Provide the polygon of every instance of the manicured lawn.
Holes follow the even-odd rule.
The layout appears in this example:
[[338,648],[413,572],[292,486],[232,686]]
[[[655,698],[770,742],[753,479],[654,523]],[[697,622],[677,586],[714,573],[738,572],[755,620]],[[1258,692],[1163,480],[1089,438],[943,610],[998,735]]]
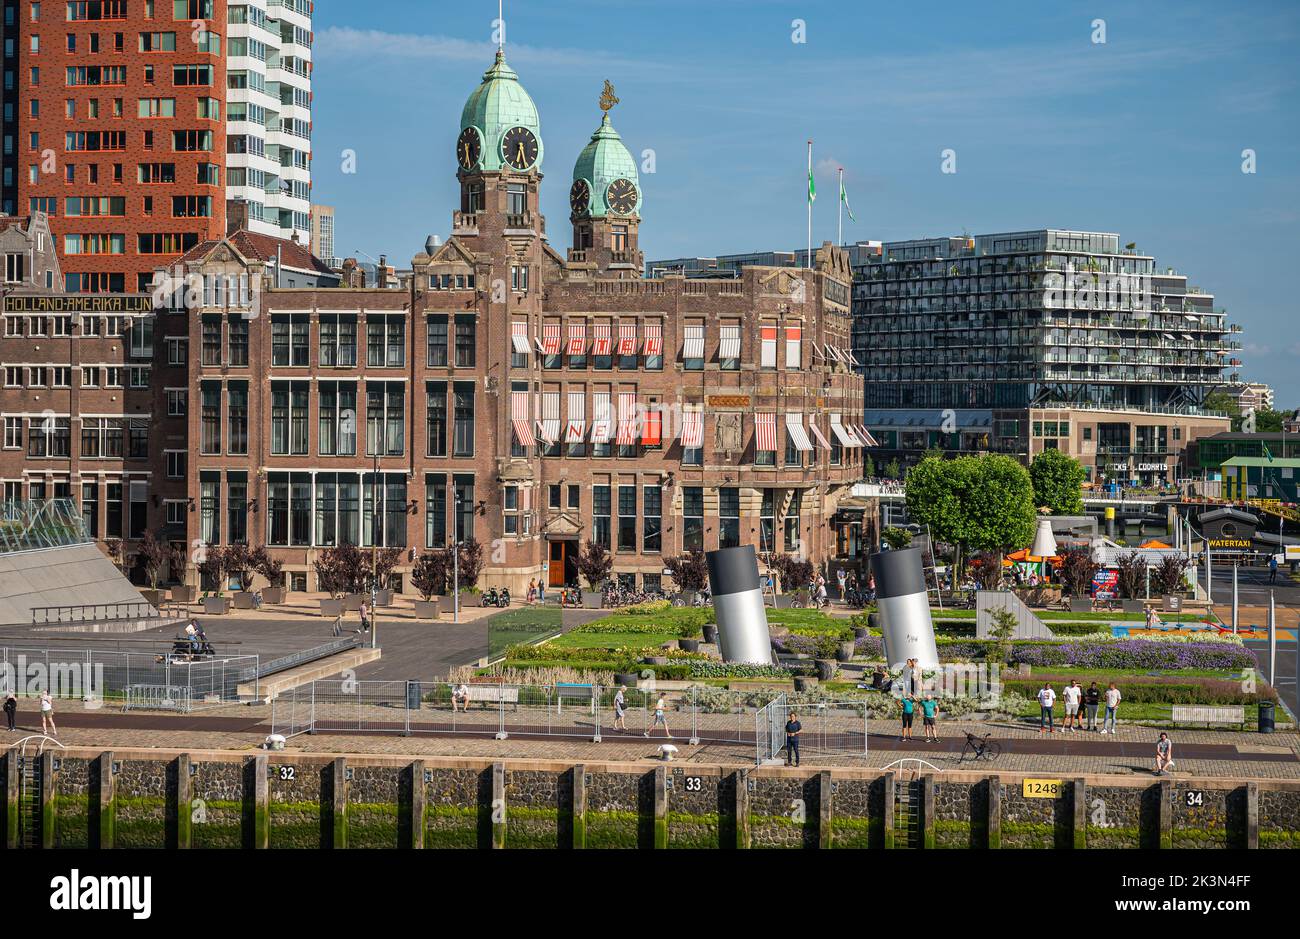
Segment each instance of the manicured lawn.
[[[1143,623],[1146,617],[1140,613],[1106,612],[1097,612],[1077,613],[1059,610],[1045,611],[1034,611],[1036,616],[1044,621],[1085,622],[1128,622]],[[933,620],[945,620],[949,619],[975,621],[976,610],[942,610],[932,607],[931,614]],[[1167,614],[1161,613],[1161,620],[1165,622],[1197,622],[1203,619],[1202,615],[1189,613]]]
[[677,633],[612,632],[578,632],[572,631],[562,635],[547,643],[548,646],[567,649],[584,648],[628,648],[657,647],[668,641],[679,638]]

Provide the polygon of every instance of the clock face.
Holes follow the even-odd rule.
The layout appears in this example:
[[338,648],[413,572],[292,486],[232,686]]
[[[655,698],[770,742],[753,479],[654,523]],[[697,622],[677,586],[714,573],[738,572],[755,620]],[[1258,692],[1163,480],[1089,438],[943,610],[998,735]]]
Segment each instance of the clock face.
[[503,160],[514,169],[522,171],[529,169],[536,164],[539,153],[539,144],[536,136],[525,127],[514,127],[503,136],[501,147]]
[[591,191],[590,187],[585,179],[579,179],[572,185],[570,197],[572,211],[576,215],[585,215],[589,210]]
[[482,154],[482,144],[481,137],[477,129],[473,127],[467,127],[461,134],[457,142],[457,160],[462,169],[468,170],[478,164]]
[[638,193],[635,184],[626,179],[617,179],[609,185],[606,195],[606,201],[611,210],[620,215],[629,215],[634,211],[638,200]]

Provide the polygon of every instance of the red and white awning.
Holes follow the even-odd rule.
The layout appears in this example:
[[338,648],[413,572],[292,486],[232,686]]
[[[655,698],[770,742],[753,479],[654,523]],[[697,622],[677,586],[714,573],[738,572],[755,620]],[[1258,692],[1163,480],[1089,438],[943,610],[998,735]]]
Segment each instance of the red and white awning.
[[814,436],[819,444],[825,449],[831,449],[831,445],[824,434],[816,423],[814,418],[810,415],[809,422],[809,426],[812,431]]
[[776,415],[772,413],[759,413],[755,415],[756,421],[756,450],[762,452],[770,451],[775,453],[776,447]]
[[803,426],[802,412],[788,412],[785,417],[786,430],[789,437],[793,442],[797,450],[804,452],[813,451],[813,445]]
[[637,441],[637,405],[635,392],[620,392],[618,397],[619,413],[616,442],[620,446],[627,446],[634,445]]
[[723,325],[721,329],[721,336],[719,354],[719,359],[738,359],[741,354],[740,325]]
[[581,391],[569,391],[568,396],[568,417],[566,426],[565,439],[566,443],[582,443],[585,437],[586,425],[585,393]]
[[637,354],[637,326],[635,322],[620,322],[619,328],[618,356],[629,356]]
[[611,437],[612,424],[611,405],[611,398],[609,392],[596,392],[593,396],[593,420],[591,438],[593,444],[609,444]]
[[644,352],[647,357],[663,355],[663,328],[662,324],[655,323],[645,325],[644,329],[645,339]]
[[560,392],[544,392],[542,396],[542,417],[540,423],[542,439],[549,444],[553,444],[559,441],[561,432],[560,405]]
[[513,352],[520,354],[529,354],[531,350],[528,339],[528,323],[525,321],[512,321],[511,328],[511,339]]
[[593,327],[594,338],[593,355],[598,356],[608,356],[612,354],[611,323],[595,323]]
[[684,411],[681,438],[683,449],[694,449],[701,448],[703,442],[704,414],[699,411]]
[[848,448],[853,448],[860,445],[848,430],[841,423],[841,414],[830,414],[830,426],[833,433],[843,447]]
[[855,425],[866,447],[880,447],[879,443],[865,426],[861,425]]
[[683,359],[704,359],[704,325],[686,325],[684,332],[684,338]]
[[512,424],[517,441],[522,446],[530,448],[534,445],[535,441],[530,424],[529,409],[529,393],[525,391],[512,391],[511,396],[511,412]]
[[570,322],[568,329],[568,340],[567,355],[572,356],[585,356],[586,344],[586,322]]
[[560,354],[561,348],[561,327],[559,323],[548,323],[543,325],[542,351],[544,355],[552,356]]
[[658,406],[646,409],[641,435],[641,444],[648,446],[659,446],[662,441],[662,414]]

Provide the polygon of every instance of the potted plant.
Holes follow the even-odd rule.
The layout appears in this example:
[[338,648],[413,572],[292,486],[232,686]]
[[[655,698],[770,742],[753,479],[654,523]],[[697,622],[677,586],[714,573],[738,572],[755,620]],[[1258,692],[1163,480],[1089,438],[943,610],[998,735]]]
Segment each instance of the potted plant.
[[1072,612],[1087,612],[1091,610],[1091,598],[1088,593],[1099,565],[1092,559],[1091,550],[1084,548],[1073,548],[1065,551],[1062,556],[1061,577],[1064,596],[1070,597],[1070,607]]
[[445,551],[432,550],[423,553],[417,557],[411,573],[411,582],[422,598],[414,603],[416,617],[420,619],[439,619],[440,605],[434,596],[445,592],[447,580],[447,555]]
[[[360,580],[363,576],[362,559],[359,549],[354,545],[346,543],[322,550],[314,563],[318,590],[331,595],[320,601],[322,616],[337,617],[345,611],[345,595],[360,588]],[[354,609],[359,609],[359,599]]]
[[218,545],[210,545],[202,549],[201,556],[197,559],[203,578],[216,585],[215,593],[203,597],[203,610],[206,615],[226,615],[229,611],[229,599],[221,594],[225,584],[226,570],[225,549]]
[[625,685],[631,688],[636,688],[640,676],[636,673],[625,673],[615,672],[613,681],[615,685]]
[[583,608],[598,609],[602,606],[602,595],[601,588],[608,578],[612,567],[612,559],[605,547],[596,541],[588,540],[576,559],[579,572],[588,584],[588,590],[583,592],[582,597]]
[[168,566],[171,579],[178,582],[171,588],[170,595],[171,601],[188,604],[193,603],[195,596],[195,586],[183,583],[188,559],[187,549],[184,542],[175,542],[170,545],[168,556]]
[[1118,556],[1116,560],[1117,576],[1117,585],[1124,612],[1131,613],[1143,612],[1145,605],[1142,595],[1144,591],[1147,566],[1145,561],[1138,552],[1132,551]]
[[158,589],[162,571],[168,560],[169,551],[165,543],[157,539],[151,531],[146,530],[140,543],[138,551],[146,580],[149,586],[148,590],[141,590],[141,594],[151,606],[158,607],[162,600],[162,592]]
[[374,574],[377,587],[375,594],[377,605],[387,607],[392,605],[394,592],[391,588],[392,575],[400,558],[400,548],[382,548],[375,553],[373,561]]
[[843,641],[838,644],[836,652],[836,658],[839,662],[844,663],[851,661],[855,654],[856,650],[854,641]]
[[814,648],[815,663],[819,679],[823,681],[831,680],[834,676],[838,666],[837,662],[840,652],[840,641],[834,634],[825,634],[817,637]]
[[718,644],[718,627],[716,621],[711,620],[702,625],[703,642],[707,644]]
[[[813,579],[816,570],[811,562],[790,554],[782,554],[773,558],[770,566],[776,572],[779,590],[784,594],[795,595],[805,592],[808,585]],[[782,605],[778,596],[778,608]]]
[[268,586],[262,590],[263,602],[278,604],[284,603],[286,594],[285,577],[283,570],[283,562],[271,556],[268,550],[264,547],[259,547],[256,552],[257,558],[257,570],[268,582]]
[[693,549],[688,553],[664,559],[664,569],[668,571],[679,591],[672,599],[687,604],[692,603],[696,594],[708,586],[708,569],[703,550]]
[[1162,558],[1160,563],[1152,571],[1152,581],[1157,590],[1164,598],[1163,608],[1167,611],[1176,611],[1181,609],[1181,601],[1186,589],[1185,573],[1188,565],[1187,559],[1180,555],[1170,555]]
[[225,553],[226,578],[238,579],[239,589],[233,594],[234,609],[254,609],[254,594],[250,588],[256,553],[245,544],[235,544],[227,547]]

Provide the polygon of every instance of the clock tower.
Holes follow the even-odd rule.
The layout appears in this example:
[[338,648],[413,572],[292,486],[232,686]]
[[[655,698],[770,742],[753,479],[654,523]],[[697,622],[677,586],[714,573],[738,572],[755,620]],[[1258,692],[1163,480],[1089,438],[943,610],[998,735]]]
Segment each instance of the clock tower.
[[607,275],[623,278],[640,278],[643,271],[643,257],[638,245],[638,231],[642,198],[636,162],[609,120],[609,111],[618,101],[608,80],[601,99],[602,121],[576,161],[570,193],[571,218],[574,234],[569,259],[571,266],[586,266]]

